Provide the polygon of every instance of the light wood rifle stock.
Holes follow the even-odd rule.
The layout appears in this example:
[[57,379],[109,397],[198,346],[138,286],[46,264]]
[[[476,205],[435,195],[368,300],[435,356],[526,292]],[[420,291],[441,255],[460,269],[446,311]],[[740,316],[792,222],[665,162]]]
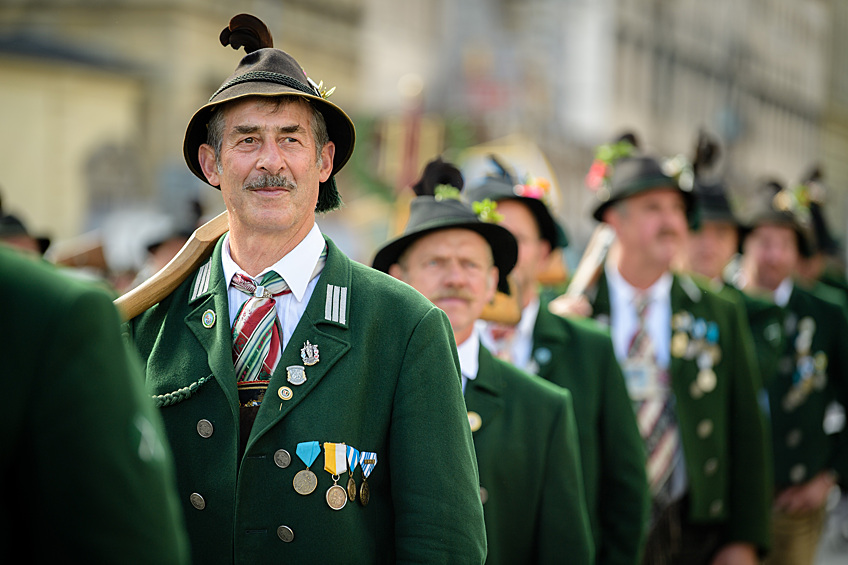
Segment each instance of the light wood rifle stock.
[[114,301],[125,320],[130,320],[162,300],[172,292],[205,260],[210,256],[218,239],[229,230],[227,211],[225,211],[196,229],[189,239],[176,255],[160,270],[142,284]]
[[560,315],[568,315],[568,309],[563,307],[572,299],[584,294],[590,287],[596,283],[602,271],[607,254],[615,239],[615,231],[608,225],[601,222],[595,229],[588,243],[585,251],[564,294],[550,302],[549,309],[552,313]]

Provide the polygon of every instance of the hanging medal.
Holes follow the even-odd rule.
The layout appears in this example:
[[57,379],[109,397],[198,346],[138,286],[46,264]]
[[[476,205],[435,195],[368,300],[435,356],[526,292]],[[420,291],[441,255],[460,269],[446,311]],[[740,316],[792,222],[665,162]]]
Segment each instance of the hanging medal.
[[370,475],[377,462],[377,454],[373,452],[362,452],[360,456],[360,464],[363,476],[362,483],[360,486],[359,495],[360,502],[364,507],[369,503],[370,497],[370,489],[367,482],[367,479]]
[[325,471],[329,472],[332,476],[334,483],[326,492],[326,500],[331,509],[336,510],[340,510],[346,505],[348,497],[346,489],[337,484],[341,474],[347,471],[346,446],[344,443],[334,443],[324,442],[325,462]]
[[360,453],[357,449],[351,446],[346,446],[349,478],[347,485],[347,492],[349,500],[352,502],[356,499],[357,490],[353,474],[358,464]]
[[306,469],[299,471],[295,476],[293,480],[294,490],[302,495],[307,495],[313,492],[317,486],[317,476],[309,469],[312,464],[320,453],[320,445],[318,441],[300,442],[296,448],[296,454],[306,466]]

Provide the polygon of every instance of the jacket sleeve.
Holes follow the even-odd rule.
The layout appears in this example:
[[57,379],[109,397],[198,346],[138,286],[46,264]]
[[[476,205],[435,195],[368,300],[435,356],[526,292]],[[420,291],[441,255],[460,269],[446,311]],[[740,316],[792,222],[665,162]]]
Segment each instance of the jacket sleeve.
[[406,348],[395,393],[390,436],[392,496],[395,502],[395,538],[398,563],[424,563],[479,564],[485,562],[486,540],[476,458],[462,392],[458,360],[450,326],[446,314],[434,307],[425,314],[413,332]]
[[601,418],[603,444],[601,448],[601,468],[603,473],[598,505],[603,539],[598,541],[598,565],[635,565],[641,562],[643,548],[646,540],[650,508],[650,500],[646,472],[646,455],[644,443],[640,435],[632,405],[621,370],[614,353],[611,342],[605,341],[606,351],[599,352],[598,359],[603,361],[600,365],[605,397]]
[[[845,346],[844,340],[848,332],[848,321],[845,308],[839,308],[838,313],[834,307],[833,318],[834,340],[828,365],[828,375],[831,381],[830,386],[834,387],[837,401],[843,406],[848,407],[848,351]],[[844,489],[848,483],[848,431],[843,427],[834,437],[834,447],[833,456],[830,462],[830,468],[838,474],[840,486]]]
[[[594,563],[595,547],[589,522],[584,489],[576,422],[573,411],[570,393],[563,388],[561,409],[557,411],[546,449],[548,453],[541,504],[538,519],[539,528],[536,543],[539,564],[568,562],[577,565],[581,564],[590,565]],[[567,550],[567,560],[563,552]]]

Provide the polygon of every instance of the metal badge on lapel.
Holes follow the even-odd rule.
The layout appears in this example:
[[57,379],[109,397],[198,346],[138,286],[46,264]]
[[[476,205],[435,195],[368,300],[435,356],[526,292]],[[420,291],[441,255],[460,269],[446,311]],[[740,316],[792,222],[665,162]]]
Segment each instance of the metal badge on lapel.
[[347,470],[346,445],[343,443],[334,443],[324,442],[325,460],[325,471],[329,472],[332,476],[334,483],[327,491],[325,497],[328,505],[334,510],[341,510],[347,503],[348,495],[347,490],[337,484],[341,474]]
[[300,385],[307,381],[304,366],[289,366],[286,368],[287,376],[287,381],[294,385]]
[[319,351],[317,345],[311,344],[308,339],[304,344],[304,345],[300,352],[303,363],[307,366],[312,366],[318,363],[320,359]]
[[211,328],[215,325],[216,317],[215,312],[210,309],[204,312],[202,316],[202,324],[206,329]]
[[470,427],[471,431],[475,432],[481,428],[482,424],[482,419],[480,415],[476,412],[472,411],[468,411],[467,414]]

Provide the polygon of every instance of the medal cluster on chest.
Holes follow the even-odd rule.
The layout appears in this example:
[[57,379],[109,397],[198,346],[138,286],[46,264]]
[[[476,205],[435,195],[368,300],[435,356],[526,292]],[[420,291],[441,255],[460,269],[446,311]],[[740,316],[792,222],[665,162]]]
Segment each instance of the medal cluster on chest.
[[[349,501],[353,502],[358,499],[362,506],[368,505],[370,498],[370,489],[367,480],[377,463],[377,454],[373,452],[361,452],[352,446],[341,443],[323,442],[324,458],[324,470],[331,475],[333,482],[324,495],[329,508],[340,511]],[[318,484],[318,477],[310,468],[321,452],[323,446],[317,441],[300,442],[296,448],[296,454],[306,467],[295,475],[293,482],[294,490],[299,494],[306,496],[314,492]],[[349,473],[346,488],[337,484],[343,473]],[[361,468],[361,482],[358,488],[354,476],[357,467]]]

